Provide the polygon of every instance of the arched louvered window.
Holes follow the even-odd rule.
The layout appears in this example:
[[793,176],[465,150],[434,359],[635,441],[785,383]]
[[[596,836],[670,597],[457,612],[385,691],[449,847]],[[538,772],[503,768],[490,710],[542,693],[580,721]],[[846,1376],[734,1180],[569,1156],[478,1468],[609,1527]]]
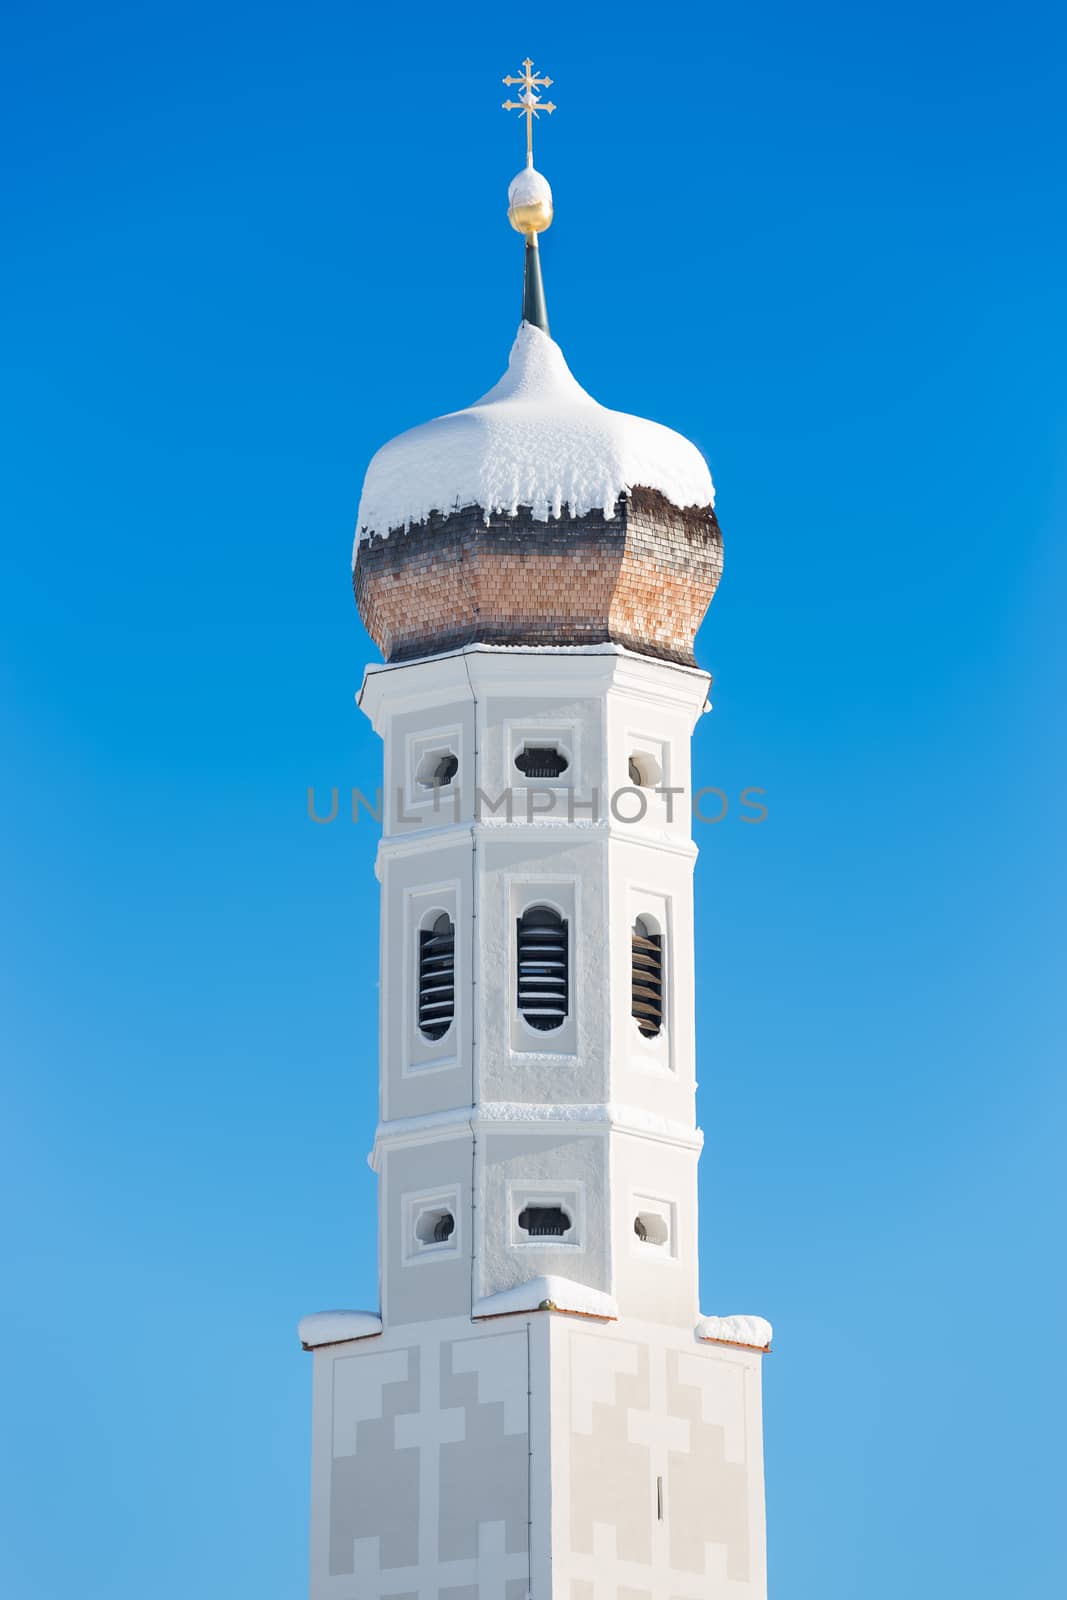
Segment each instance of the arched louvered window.
[[440,913],[430,926],[419,931],[418,1024],[423,1036],[432,1041],[440,1040],[448,1030],[453,1020],[455,1004],[454,987],[455,947],[455,928],[447,913]]
[[663,973],[663,936],[654,930],[653,925],[648,919],[639,917],[635,921],[632,932],[632,1013],[642,1035],[647,1038],[655,1037],[662,1031],[664,1014]]
[[515,765],[526,778],[553,779],[560,777],[568,768],[570,761],[556,745],[537,745],[527,744],[515,758]]
[[567,922],[548,906],[534,906],[524,912],[517,925],[517,974],[518,1008],[525,1021],[539,1031],[550,1031],[560,1026],[567,1017],[569,1008],[569,959]]

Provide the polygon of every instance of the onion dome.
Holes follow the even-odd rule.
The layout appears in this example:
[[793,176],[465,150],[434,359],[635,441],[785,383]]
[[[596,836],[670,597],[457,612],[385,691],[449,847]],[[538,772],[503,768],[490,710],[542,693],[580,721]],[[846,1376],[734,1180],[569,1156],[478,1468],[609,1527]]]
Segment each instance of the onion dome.
[[657,422],[607,409],[581,388],[549,333],[537,237],[552,222],[552,190],[534,167],[530,150],[526,168],[509,187],[509,221],[525,238],[523,317],[504,376],[481,400],[401,434],[381,447],[368,467],[359,508],[353,563],[355,597],[367,629],[390,662],[425,656],[473,643],[569,647],[614,642],[647,655],[693,664],[693,641],[722,573],[722,544],[709,469],[695,444]]

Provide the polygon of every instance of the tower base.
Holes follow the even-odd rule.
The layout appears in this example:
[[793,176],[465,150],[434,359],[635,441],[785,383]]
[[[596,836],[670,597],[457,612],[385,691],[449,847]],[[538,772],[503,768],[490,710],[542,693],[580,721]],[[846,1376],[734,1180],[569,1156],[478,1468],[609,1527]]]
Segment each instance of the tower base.
[[766,1600],[760,1352],[701,1340],[691,1332],[632,1320],[610,1321],[543,1310],[535,1313],[395,1326],[379,1334],[315,1349],[311,1600]]

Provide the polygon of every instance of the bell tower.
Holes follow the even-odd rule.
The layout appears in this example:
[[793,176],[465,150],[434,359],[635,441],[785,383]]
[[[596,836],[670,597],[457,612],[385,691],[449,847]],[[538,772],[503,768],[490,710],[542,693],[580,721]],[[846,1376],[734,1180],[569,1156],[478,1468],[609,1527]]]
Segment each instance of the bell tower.
[[766,1595],[759,1365],[772,1331],[759,1317],[700,1317],[697,1259],[697,1169],[690,741],[711,681],[693,660],[693,640],[721,574],[722,547],[710,474],[696,447],[661,425],[601,408],[577,383],[549,333],[537,238],[552,220],[551,188],[533,166],[532,129],[549,82],[525,61],[514,103],[527,125],[527,165],[509,187],[509,218],[525,240],[523,317],[504,378],[477,403],[390,440],[370,462],[359,510],[353,574],[358,608],[385,661],[367,669],[358,702],[384,742],[384,806],[377,871],[381,887],[380,1118],[370,1159],[379,1179],[380,1307],[305,1317],[300,1338],[315,1353],[311,1600],[759,1600]]

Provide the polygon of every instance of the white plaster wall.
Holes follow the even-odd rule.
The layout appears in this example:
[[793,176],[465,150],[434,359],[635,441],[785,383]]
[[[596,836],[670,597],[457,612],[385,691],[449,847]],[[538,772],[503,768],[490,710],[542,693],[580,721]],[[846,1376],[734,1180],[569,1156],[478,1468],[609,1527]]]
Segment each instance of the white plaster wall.
[[[648,809],[632,826],[639,836],[684,845],[691,835],[691,735],[706,702],[711,679],[703,672],[632,657],[622,657],[614,674],[606,701],[606,751],[605,782],[613,791],[630,784],[628,757],[653,758],[659,770],[658,788],[684,791],[670,799],[648,788],[644,794]],[[617,810],[627,817],[639,815],[641,808],[638,796],[617,800]]]
[[553,1600],[767,1600],[759,1355],[695,1342],[691,1334],[632,1320],[601,1326],[553,1316],[550,1334],[552,1474]]
[[[613,1245],[612,1289],[622,1316],[642,1316],[645,1320],[672,1324],[690,1332],[699,1316],[697,1226],[697,1164],[699,1151],[648,1137],[637,1137],[618,1132],[611,1139],[611,1198]],[[663,1245],[639,1240],[633,1225],[638,1214],[661,1216],[668,1222],[670,1238]]]
[[[472,1208],[473,1140],[469,1130],[461,1128],[450,1135],[386,1149],[379,1178],[380,1256],[383,1319],[387,1327],[448,1316],[469,1315],[471,1304],[471,1261],[475,1246]],[[456,1194],[458,1201],[454,1252],[421,1254],[414,1251],[408,1197]]]
[[[423,831],[468,819],[473,814],[476,740],[475,707],[462,654],[437,660],[367,670],[359,702],[383,740],[384,838],[417,838]],[[453,749],[460,763],[455,782],[435,797],[414,781],[419,755],[436,745]]]
[[[383,849],[380,860],[381,906],[380,1027],[381,1051],[380,1080],[381,1115],[385,1120],[415,1116],[472,1103],[472,1008],[473,942],[472,853],[469,831],[459,828],[431,837],[419,851]],[[426,1040],[417,1024],[418,936],[420,918],[436,908],[448,912],[455,924],[455,1016],[449,1032],[439,1041]]]
[[[692,1125],[695,1118],[695,1038],[692,853],[665,849],[661,843],[641,839],[636,829],[609,841],[607,878],[611,935],[610,956],[610,1099]],[[631,1013],[632,989],[631,935],[635,918],[651,912],[664,931],[665,1023],[659,1038],[644,1040]]]
[[544,1312],[472,1323],[466,1318],[443,1318],[385,1331],[381,1336],[318,1349],[314,1356],[311,1600],[454,1600],[735,1600],[766,1600],[760,1356],[751,1352],[697,1343],[692,1335],[629,1318],[613,1324]]
[[[478,857],[478,948],[481,1028],[476,1080],[478,1099],[559,1103],[585,1103],[607,1099],[607,1055],[608,948],[602,932],[606,921],[605,840],[594,831],[585,836],[566,827],[561,834],[519,827],[480,834]],[[568,921],[570,952],[570,1015],[559,1032],[539,1033],[524,1024],[516,1008],[516,922],[522,906],[537,903],[557,904]]]
[[[480,1199],[480,1222],[477,1218],[476,1298],[500,1292],[541,1275],[559,1275],[610,1293],[610,1180],[607,1131],[561,1133],[558,1126],[532,1133],[520,1123],[512,1131],[483,1134],[476,1148],[477,1192]],[[574,1221],[575,1240],[525,1240],[516,1226],[516,1215],[525,1203],[562,1204]]]
[[551,1596],[549,1532],[550,1494],[548,1319],[543,1316],[473,1324],[465,1318],[439,1320],[387,1331],[380,1336],[316,1350],[314,1362],[310,1600],[458,1600],[525,1600],[529,1593]]
[[[580,693],[573,667],[569,671],[572,682],[530,693],[526,670],[513,689],[503,683],[482,685],[484,697],[479,704],[480,756],[479,769],[482,790],[493,800],[507,787],[514,789],[513,816],[516,822],[535,820],[542,813],[558,820],[569,820],[573,809],[574,816],[589,819],[593,813],[585,803],[601,780],[604,761],[604,698],[597,681],[604,675],[598,666],[594,681],[585,680]],[[524,744],[539,742],[558,747],[568,760],[568,769],[555,780],[525,776],[514,763]],[[555,803],[549,810],[549,795]],[[530,799],[535,789],[539,798]]]
[[[455,1159],[456,1119],[473,1106],[489,1126],[505,1118],[508,1132],[476,1139],[478,1205],[469,1244],[476,1257],[476,1293],[487,1295],[541,1273],[560,1273],[638,1304],[651,1293],[656,1317],[682,1325],[694,1320],[696,1292],[694,970],[692,944],[692,843],[688,793],[675,798],[672,819],[648,785],[688,789],[690,732],[706,697],[707,675],[607,650],[552,652],[473,649],[435,660],[369,671],[360,700],[385,740],[386,829],[379,855],[382,902],[381,1002],[383,1151],[412,1119],[444,1119],[419,1131],[417,1151],[400,1146],[382,1165],[383,1277],[396,1288],[386,1296],[385,1317],[434,1316],[445,1308],[401,1272],[403,1197],[417,1181],[411,1168],[434,1169],[436,1143],[449,1170]],[[516,1005],[516,922],[524,906],[553,904],[567,920],[570,944],[569,1015],[559,1030],[542,1034],[523,1022]],[[428,1043],[416,1028],[417,930],[422,913],[440,905],[456,922],[456,1016],[443,1040]],[[581,1186],[582,1245],[516,1243],[508,1184],[549,1178]],[[631,925],[641,913],[654,915],[665,934],[666,1023],[659,1039],[643,1040],[631,1016]],[[676,1271],[634,1258],[629,1194],[640,1193],[672,1206]],[[557,743],[571,764],[550,789],[561,805],[552,815],[530,814],[524,804],[530,785],[513,763],[524,742]],[[425,750],[454,749],[461,769],[438,805],[414,783],[415,767]],[[630,755],[646,764],[642,819],[628,822],[611,813],[611,795],[628,784]],[[513,810],[476,819],[475,790],[496,799],[510,784]],[[563,805],[598,794],[599,820],[579,808],[569,821]],[[567,1133],[545,1125],[546,1113],[575,1108]],[[451,1310],[460,1308],[458,1278],[440,1264]],[[674,1130],[675,1144],[662,1142],[662,1125]],[[630,1134],[607,1131],[620,1118]]]
[[[471,931],[475,1016],[459,1015],[453,1035],[457,1062],[465,1056],[472,1031],[478,1045],[474,1098],[586,1101],[619,1098],[676,1119],[693,1116],[692,846],[688,794],[676,798],[672,822],[664,820],[665,803],[643,789],[650,810],[640,822],[618,821],[609,809],[633,752],[655,754],[664,785],[689,788],[689,733],[707,691],[706,674],[612,652],[565,653],[471,650],[451,657],[368,672],[361,701],[386,741],[386,836],[379,861],[383,892],[382,1006],[387,1116],[410,1115],[461,1103],[461,1078],[416,1081],[416,1069],[442,1054],[413,1036],[412,943],[403,902],[435,883],[453,882],[458,900],[469,872],[474,874],[476,923]],[[514,915],[517,892],[539,890],[551,902],[554,884],[573,899],[571,1018],[557,1036],[537,1035],[518,1019],[514,1004]],[[668,918],[668,1023],[662,1040],[643,1042],[629,1015],[629,928],[643,902]],[[600,822],[581,812],[530,818],[523,803],[533,786],[514,767],[513,756],[527,735],[560,743],[572,766],[549,790],[563,801],[599,795]],[[460,761],[455,806],[447,790],[437,810],[413,788],[413,763],[423,747],[453,743]],[[496,798],[512,785],[512,823],[500,814],[473,824],[474,788]],[[465,913],[457,922],[458,957],[468,950]],[[406,819],[401,827],[388,796],[402,793]]]
[[[420,1186],[413,1167],[436,1172],[434,1146],[442,1143],[445,1169],[456,1161],[456,1119],[471,1107],[490,1130],[475,1137],[477,1207],[466,1250],[475,1255],[475,1294],[492,1294],[542,1273],[565,1275],[638,1305],[650,1293],[654,1318],[691,1326],[696,1314],[696,1211],[694,1207],[693,858],[687,793],[674,799],[672,819],[648,785],[689,789],[689,736],[708,689],[705,674],[612,651],[471,651],[367,673],[361,702],[386,742],[387,827],[378,860],[382,891],[381,1024],[382,1052],[382,1150],[390,1150],[412,1118],[444,1118],[418,1130],[418,1147],[398,1147],[382,1164],[382,1274],[390,1284],[385,1317],[409,1319],[459,1307],[459,1274],[435,1265],[449,1298],[440,1308],[401,1270],[406,1244],[402,1194]],[[563,1026],[547,1035],[530,1028],[517,1011],[515,932],[523,908],[543,902],[557,908],[569,924],[569,1012]],[[439,903],[456,921],[456,1019],[441,1042],[425,1042],[416,1023],[419,919]],[[665,935],[665,1027],[660,1038],[644,1041],[630,1015],[630,930],[640,914],[653,914]],[[581,1202],[581,1242],[534,1244],[514,1237],[514,1185],[550,1181],[575,1185]],[[529,784],[514,764],[518,749],[534,740],[558,744],[569,767],[550,788],[560,804],[551,815],[525,810]],[[630,1194],[644,1194],[672,1208],[672,1270],[634,1255]],[[413,779],[420,757],[436,749],[453,749],[460,763],[456,783],[435,808]],[[641,821],[622,821],[611,813],[611,796],[628,782],[632,754],[647,766]],[[510,786],[513,809],[475,819],[475,789],[494,799]],[[579,807],[571,820],[562,805],[598,795],[598,820]],[[574,1106],[574,1126],[544,1122]],[[618,1117],[631,1128],[625,1136],[608,1131]]]

